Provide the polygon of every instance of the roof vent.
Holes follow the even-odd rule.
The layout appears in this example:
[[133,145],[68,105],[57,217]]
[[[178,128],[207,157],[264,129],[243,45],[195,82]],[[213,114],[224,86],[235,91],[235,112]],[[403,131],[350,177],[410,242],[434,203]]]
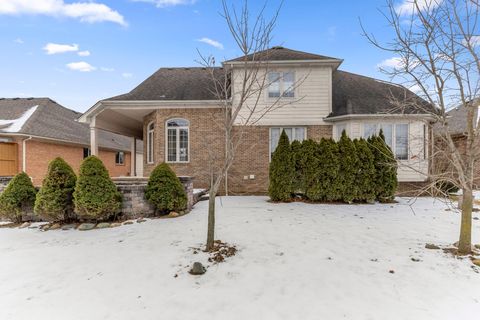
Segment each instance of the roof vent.
[[274,50],[284,49],[284,47],[280,46],[275,46],[271,48]]

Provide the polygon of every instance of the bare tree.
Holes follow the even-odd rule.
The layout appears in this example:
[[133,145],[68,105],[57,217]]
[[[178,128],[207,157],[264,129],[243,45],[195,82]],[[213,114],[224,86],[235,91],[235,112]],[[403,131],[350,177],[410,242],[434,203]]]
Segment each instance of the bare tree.
[[[387,0],[387,9],[382,12],[394,34],[393,39],[386,43],[381,42],[372,34],[367,33],[363,27],[364,34],[373,45],[392,54],[394,66],[381,69],[384,73],[413,90],[429,103],[421,103],[409,101],[397,101],[400,108],[408,108],[418,113],[429,114],[435,122],[434,130],[437,147],[431,154],[435,161],[443,161],[444,172],[434,171],[429,174],[430,188],[436,188],[441,182],[449,182],[459,187],[463,193],[463,200],[461,208],[461,224],[458,251],[459,255],[471,253],[472,212],[473,204],[474,168],[479,164],[480,154],[480,118],[476,116],[478,112],[480,71],[479,52],[480,45],[479,18],[479,2],[474,0],[412,0],[396,6],[392,0]],[[464,149],[457,143],[449,124],[448,111],[459,106],[466,108],[467,112],[464,119],[466,144]]]
[[[262,7],[258,14],[252,17],[246,0],[238,11],[235,6],[228,4],[226,0],[222,0],[222,16],[242,58],[236,60],[234,64],[225,63],[222,69],[216,67],[214,58],[200,54],[200,64],[209,70],[213,84],[212,91],[219,102],[219,106],[222,111],[222,117],[213,121],[223,130],[225,137],[225,154],[220,156],[206,146],[206,150],[209,155],[209,168],[210,180],[208,214],[208,226],[206,250],[213,250],[215,235],[215,202],[222,183],[227,184],[228,173],[231,167],[248,128],[258,123],[265,115],[286,105],[298,102],[302,98],[288,99],[282,99],[281,95],[265,104],[263,97],[266,90],[272,82],[278,80],[269,78],[268,50],[272,39],[272,35],[280,9],[281,4],[269,19],[265,18],[266,4]],[[308,74],[294,82],[288,90],[293,90],[305,80]]]

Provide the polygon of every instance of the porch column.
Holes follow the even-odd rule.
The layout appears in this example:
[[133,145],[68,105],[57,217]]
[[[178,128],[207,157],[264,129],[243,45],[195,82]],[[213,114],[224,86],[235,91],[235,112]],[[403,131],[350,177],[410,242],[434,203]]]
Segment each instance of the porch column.
[[132,137],[131,142],[131,176],[137,176],[136,167],[136,138],[134,137]]
[[91,155],[97,156],[99,155],[98,148],[98,129],[95,127],[90,127],[90,149]]

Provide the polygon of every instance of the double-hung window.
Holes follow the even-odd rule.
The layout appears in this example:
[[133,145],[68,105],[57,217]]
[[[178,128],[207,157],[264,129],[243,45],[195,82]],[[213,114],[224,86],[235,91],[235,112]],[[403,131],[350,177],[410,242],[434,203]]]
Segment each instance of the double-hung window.
[[306,128],[304,127],[276,127],[270,129],[270,154],[271,156],[277,147],[280,137],[282,130],[284,130],[288,137],[290,142],[291,142],[295,140],[302,141],[306,139]]
[[167,121],[166,126],[166,146],[167,162],[180,162],[180,163],[189,161],[189,122],[184,119],[172,119]]
[[287,97],[291,98],[295,97],[295,87],[294,89],[295,81],[295,73],[291,71],[286,72],[269,72],[267,77],[269,85],[268,88],[268,97],[271,98]]
[[399,124],[383,123],[364,123],[363,130],[363,137],[366,139],[373,135],[379,134],[381,129],[385,138],[385,142],[390,148],[394,154],[397,160],[408,160],[409,156],[408,152],[409,140],[408,134],[409,130],[409,125],[404,123]]

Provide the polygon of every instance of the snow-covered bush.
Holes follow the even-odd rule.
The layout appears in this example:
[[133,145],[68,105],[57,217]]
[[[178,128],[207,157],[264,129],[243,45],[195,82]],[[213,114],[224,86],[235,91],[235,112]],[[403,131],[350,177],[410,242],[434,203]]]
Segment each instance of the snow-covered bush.
[[16,175],[9,183],[4,191],[0,195],[0,216],[3,218],[8,219],[14,222],[22,222],[22,213],[23,213],[32,209],[35,201],[36,190],[30,178],[26,173],[23,172]]
[[163,214],[167,214],[171,211],[178,211],[185,210],[187,206],[187,196],[184,187],[176,175],[166,163],[162,163],[153,170],[150,176],[145,192],[145,198],[155,206],[157,212]]
[[89,156],[81,163],[79,175],[77,180],[73,196],[74,198],[75,212],[81,220],[95,220],[93,221],[105,220],[115,215],[121,207],[122,197],[116,186],[111,179],[107,170],[100,159],[94,156]]
[[288,201],[292,199],[293,187],[293,181],[295,174],[295,163],[288,137],[283,129],[277,147],[273,153],[269,169],[269,185],[268,192],[272,201]]
[[40,190],[37,194],[34,208],[35,214],[45,220],[51,220],[55,221],[68,219],[73,211],[73,194],[76,182],[76,176],[71,166],[61,158],[57,157],[49,163],[48,171]]
[[385,138],[381,130],[379,136],[373,136],[368,139],[368,144],[374,156],[375,174],[374,182],[376,197],[380,202],[388,202],[393,200],[398,185],[397,174],[397,163],[393,153],[389,146],[385,142]]

